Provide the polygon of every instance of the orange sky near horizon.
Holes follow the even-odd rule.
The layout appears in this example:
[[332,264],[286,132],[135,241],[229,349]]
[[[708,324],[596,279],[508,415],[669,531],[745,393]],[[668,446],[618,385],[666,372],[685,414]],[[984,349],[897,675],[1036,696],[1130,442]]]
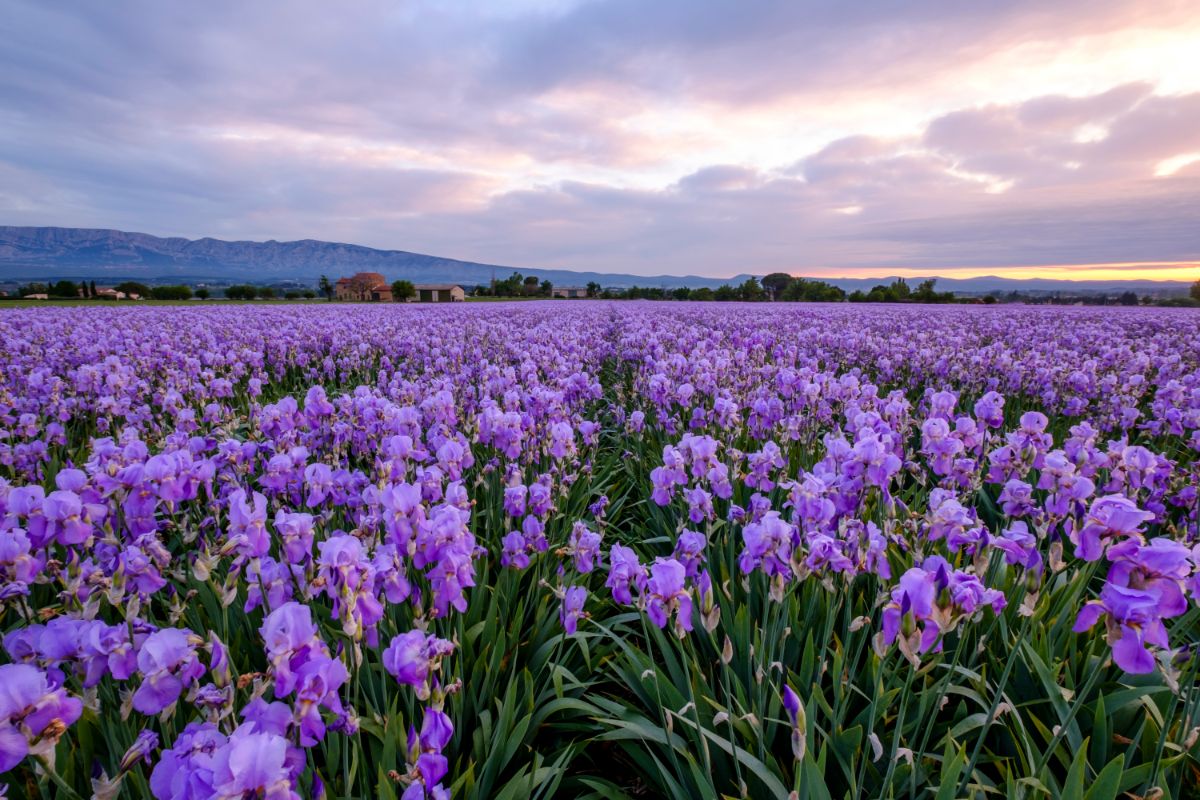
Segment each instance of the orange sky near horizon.
[[906,267],[822,268],[793,269],[787,271],[795,277],[826,278],[880,278],[897,277],[912,278],[936,276],[946,278],[972,278],[990,276],[1021,279],[1045,279],[1087,281],[1123,281],[1136,280],[1182,282],[1200,281],[1200,261],[1148,262],[1058,265],[1029,265],[956,268],[939,267],[919,268]]

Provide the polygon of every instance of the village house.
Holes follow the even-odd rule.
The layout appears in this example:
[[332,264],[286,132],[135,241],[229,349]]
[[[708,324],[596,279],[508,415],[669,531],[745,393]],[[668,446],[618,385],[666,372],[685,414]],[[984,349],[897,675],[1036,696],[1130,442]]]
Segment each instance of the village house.
[[465,291],[462,286],[451,284],[414,284],[415,297],[408,298],[408,302],[465,302]]
[[566,298],[587,298],[587,289],[583,287],[572,286],[564,287],[553,286],[552,291],[553,297]]
[[335,297],[339,300],[392,302],[391,288],[382,274],[371,272],[360,272],[349,278],[344,277],[338,279],[335,285]]
[[[362,272],[349,277],[342,277],[337,280],[334,288],[335,298],[339,300],[378,302],[390,302],[394,300],[391,287],[382,274],[371,272]],[[454,284],[414,284],[415,295],[406,299],[407,302],[437,303],[442,302],[465,302],[465,291],[462,286]]]

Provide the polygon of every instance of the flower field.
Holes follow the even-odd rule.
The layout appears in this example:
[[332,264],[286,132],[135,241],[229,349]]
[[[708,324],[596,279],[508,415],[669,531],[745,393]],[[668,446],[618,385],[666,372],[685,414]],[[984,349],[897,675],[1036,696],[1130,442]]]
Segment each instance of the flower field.
[[0,312],[0,776],[9,797],[160,798],[852,798],[1186,798],[1200,793],[1200,497],[1200,316],[1185,310],[538,302],[447,307],[374,306],[49,309]]

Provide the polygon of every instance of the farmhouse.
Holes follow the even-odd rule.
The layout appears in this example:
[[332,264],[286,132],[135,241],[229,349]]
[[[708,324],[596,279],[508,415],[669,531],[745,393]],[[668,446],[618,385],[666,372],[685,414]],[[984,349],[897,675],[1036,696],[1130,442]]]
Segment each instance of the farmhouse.
[[462,286],[451,284],[414,284],[415,295],[407,300],[410,302],[465,302],[465,292]]
[[390,302],[392,298],[391,288],[382,274],[371,272],[360,272],[349,278],[344,277],[338,279],[335,285],[335,296],[337,300],[375,301]]
[[587,289],[583,287],[577,287],[573,286],[567,287],[560,287],[556,286],[552,288],[552,293],[554,297],[565,298],[587,298]]

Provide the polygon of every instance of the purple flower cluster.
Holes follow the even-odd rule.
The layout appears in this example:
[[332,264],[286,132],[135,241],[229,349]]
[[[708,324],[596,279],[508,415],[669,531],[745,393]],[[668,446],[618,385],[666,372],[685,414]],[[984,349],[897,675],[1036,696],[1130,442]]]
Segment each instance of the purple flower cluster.
[[[738,592],[764,592],[776,602],[810,579],[829,593],[864,585],[879,601],[877,648],[896,647],[912,660],[938,652],[959,627],[1006,609],[1005,589],[1046,590],[1064,573],[1088,585],[1075,630],[1110,646],[1115,665],[1132,674],[1172,669],[1181,639],[1171,628],[1200,597],[1200,371],[1195,318],[1142,308],[1120,315],[1065,310],[1068,320],[1031,309],[804,309],[578,305],[500,309],[224,308],[13,312],[0,321],[0,603],[7,622],[0,678],[0,767],[15,769],[26,755],[46,755],[80,717],[85,699],[103,725],[126,716],[139,737],[118,764],[120,774],[149,764],[155,797],[293,797],[320,792],[309,763],[334,736],[358,730],[359,676],[382,667],[421,702],[400,775],[405,797],[446,797],[455,760],[453,617],[469,610],[482,574],[542,595],[568,635],[619,606],[636,607],[652,625],[688,637],[697,618],[711,634]],[[597,486],[597,465],[622,435],[629,474]],[[783,700],[795,733],[804,707],[788,687]],[[373,706],[361,717],[366,727],[386,712]]]

